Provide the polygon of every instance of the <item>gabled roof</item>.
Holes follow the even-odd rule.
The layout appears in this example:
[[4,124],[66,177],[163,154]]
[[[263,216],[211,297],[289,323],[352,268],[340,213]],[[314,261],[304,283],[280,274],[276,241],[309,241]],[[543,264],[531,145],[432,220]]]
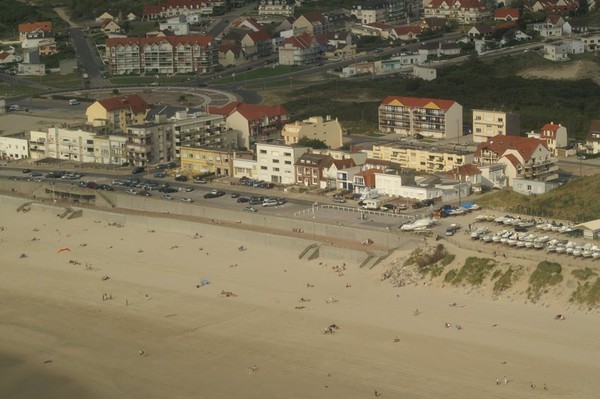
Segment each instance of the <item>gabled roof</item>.
[[366,178],[370,177],[370,178],[374,179],[374,175],[378,173],[384,173],[384,171],[378,168],[372,168],[356,173],[355,176],[361,176],[366,179]]
[[240,54],[241,50],[241,46],[238,44],[223,44],[218,47],[218,52],[223,53],[227,53],[228,51],[232,51],[237,57]]
[[106,10],[101,13],[100,13],[98,17],[100,17],[105,14],[107,14],[114,18],[117,18],[119,14],[119,12],[118,10],[108,9],[110,10]]
[[101,24],[101,28],[104,28],[110,24],[113,24],[119,27],[120,29],[120,25],[118,23],[111,19],[104,19],[102,23]]
[[595,119],[597,120],[592,120],[588,133],[586,140],[590,142],[600,142],[600,119]]
[[296,48],[303,49],[307,49],[311,47],[315,37],[307,33],[304,33],[299,35],[290,37],[283,40],[281,45],[284,46],[289,44]]
[[6,51],[4,51],[0,50],[0,60],[3,60],[7,58],[12,55],[13,55],[13,54]]
[[431,28],[432,27],[436,27],[441,28],[445,27],[448,23],[448,19],[444,18],[436,17],[431,17],[429,18],[425,18],[424,20],[427,25]]
[[42,30],[47,32],[51,32],[52,30],[52,22],[50,21],[45,21],[41,22],[37,22],[20,24],[18,25],[19,33],[23,33],[32,32],[38,30]]
[[326,164],[325,167],[330,167],[334,164],[338,170],[340,170],[356,166],[355,162],[352,158],[336,159],[331,158],[331,161]]
[[213,36],[208,36],[185,35],[181,36],[169,36],[141,37],[111,38],[107,39],[106,46],[109,47],[121,45],[135,45],[142,46],[155,44],[167,41],[173,46],[182,45],[199,45],[200,47],[207,48],[213,41]]
[[498,23],[494,26],[494,30],[507,29],[511,29],[517,26],[517,23],[512,21],[503,21]]
[[265,117],[272,117],[276,116],[287,115],[287,111],[281,106],[277,106],[273,107],[259,104],[247,104],[239,102],[232,102],[222,107],[208,107],[208,113],[222,115],[227,117],[237,111],[245,118],[248,120],[256,120]]
[[472,27],[474,28],[481,34],[485,34],[492,33],[493,30],[491,26],[484,24],[477,24]]
[[[363,163],[366,165],[375,165],[389,167],[393,167],[397,168],[399,166],[398,165],[389,160],[376,159],[372,158],[367,158],[365,162]],[[359,148],[357,148],[357,152],[359,152],[362,150]]]
[[514,154],[507,154],[501,157],[506,159],[516,168],[521,165],[521,163]]
[[253,27],[255,31],[259,31],[265,29],[262,25],[257,22],[257,20],[251,17],[243,17],[234,21],[232,24],[235,27],[242,28],[244,24],[248,24]]
[[471,9],[476,9],[480,11],[486,11],[487,9],[480,0],[433,0],[424,8],[438,9],[446,5],[451,8],[458,4],[460,10]]
[[476,165],[472,164],[464,164],[466,165],[461,165],[459,166],[455,169],[449,172],[453,175],[457,174],[461,176],[471,176],[478,175],[482,173],[481,171]]
[[137,94],[130,94],[132,95],[121,96],[98,100],[98,104],[99,103],[109,112],[128,109],[135,113],[144,113],[151,108],[142,97]]
[[562,126],[558,125],[551,123],[550,123],[544,125],[541,130],[544,131],[551,131],[555,132]]
[[248,33],[247,36],[248,36],[255,42],[260,42],[271,41],[272,39],[270,35],[265,31],[263,30],[262,30],[254,32],[254,31]]
[[517,8],[500,8],[495,10],[494,18],[499,19],[505,19],[509,17],[512,19],[518,19],[520,14],[520,10]]
[[393,32],[394,31],[396,35],[401,36],[406,35],[410,33],[416,34],[420,34],[422,30],[420,26],[412,25],[414,26],[402,26],[393,28]]
[[558,24],[562,18],[562,16],[557,14],[550,14],[552,15],[548,15],[546,21],[554,25]]
[[325,18],[323,14],[318,12],[310,12],[302,15],[310,22],[313,23],[318,22],[322,23],[325,22]]
[[447,110],[455,104],[458,104],[452,100],[437,99],[425,98],[405,97],[395,96],[389,96],[385,98],[381,105],[399,105],[407,107],[418,108],[435,108],[445,110]]
[[327,167],[327,165],[330,165],[333,159],[331,156],[327,155],[311,153],[312,152],[306,152],[298,158],[298,159],[295,163],[296,166],[302,165],[303,166],[311,166],[320,168]]
[[507,150],[516,150],[526,160],[531,158],[535,150],[540,146],[547,148],[545,141],[540,139],[517,136],[499,135],[487,139],[487,141],[479,144],[475,153],[475,157],[481,157],[482,149],[487,149],[501,157]]

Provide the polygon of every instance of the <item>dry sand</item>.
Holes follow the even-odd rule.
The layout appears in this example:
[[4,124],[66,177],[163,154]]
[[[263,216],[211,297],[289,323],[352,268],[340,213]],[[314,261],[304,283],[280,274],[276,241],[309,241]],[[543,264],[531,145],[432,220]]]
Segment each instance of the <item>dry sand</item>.
[[592,79],[596,84],[600,84],[600,67],[594,62],[587,60],[580,60],[561,63],[557,63],[553,67],[547,68],[530,68],[518,74],[525,78],[561,80],[569,80]]
[[[129,225],[118,227],[86,216],[68,221],[35,208],[24,214],[3,206],[0,236],[0,398],[62,397],[93,398],[283,398],[366,398],[378,391],[385,398],[597,398],[600,387],[600,345],[598,316],[569,312],[565,321],[553,320],[560,309],[469,297],[463,291],[429,286],[395,288],[379,279],[385,264],[368,271],[349,264],[341,277],[332,270],[335,261],[297,261],[297,254],[247,243],[211,239],[209,225],[199,225],[199,238]],[[332,323],[342,327],[333,334],[323,334],[323,329]],[[210,284],[197,289],[201,277],[210,280]],[[112,300],[103,300],[104,293],[112,295]],[[238,296],[219,295],[224,290]],[[326,303],[333,296],[338,302]]]

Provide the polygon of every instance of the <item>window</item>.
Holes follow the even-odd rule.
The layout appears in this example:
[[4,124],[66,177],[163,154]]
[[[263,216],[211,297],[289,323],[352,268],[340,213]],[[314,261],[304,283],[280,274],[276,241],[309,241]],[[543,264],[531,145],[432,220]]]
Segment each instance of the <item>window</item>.
[[278,159],[273,159],[272,162],[276,164],[280,162],[279,161]]
[[284,161],[286,165],[291,165],[291,161],[285,160],[287,161]]
[[265,166],[261,166],[261,170],[267,170],[267,167]]
[[277,167],[274,167],[273,170],[274,172],[278,172],[281,170]]
[[286,152],[285,151],[284,156],[289,157],[291,157],[292,154],[288,152]]
[[262,148],[259,152],[261,153],[259,154],[267,154],[267,151],[263,149]]

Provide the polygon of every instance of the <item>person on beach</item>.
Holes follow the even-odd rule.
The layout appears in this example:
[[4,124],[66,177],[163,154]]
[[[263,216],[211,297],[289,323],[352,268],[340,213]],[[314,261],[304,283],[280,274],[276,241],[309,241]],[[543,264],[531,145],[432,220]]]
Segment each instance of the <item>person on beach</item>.
[[141,357],[145,356],[145,352],[144,351],[140,349],[139,352],[139,356]]

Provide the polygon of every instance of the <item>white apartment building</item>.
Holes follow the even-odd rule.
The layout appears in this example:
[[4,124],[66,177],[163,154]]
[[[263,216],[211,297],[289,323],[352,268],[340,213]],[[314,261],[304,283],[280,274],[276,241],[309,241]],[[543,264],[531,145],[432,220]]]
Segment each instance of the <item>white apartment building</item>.
[[295,5],[293,1],[285,0],[261,0],[258,9],[258,14],[260,17],[271,16],[282,16],[286,17],[293,16],[294,12]]
[[51,158],[75,161],[79,162],[113,164],[120,165],[126,161],[126,137],[120,135],[98,136],[95,133],[86,131],[52,127],[47,132],[39,131],[31,131],[29,139],[30,154],[32,159]]
[[216,115],[200,112],[189,113],[185,111],[176,112],[170,120],[172,127],[174,142],[174,150],[175,158],[179,159],[181,147],[195,147],[220,146],[233,149],[238,148],[238,140],[241,136],[241,132],[228,128],[223,115]]
[[501,111],[474,109],[473,112],[473,142],[477,143],[486,142],[488,138],[500,135],[520,135],[520,116],[516,114]]
[[304,138],[322,140],[330,148],[340,148],[343,144],[342,138],[343,134],[342,127],[337,118],[333,119],[329,116],[314,116],[304,120],[286,124],[283,128],[281,133],[284,139],[286,145],[297,144],[300,139]]
[[0,160],[14,160],[25,159],[29,158],[29,148],[28,139],[21,137],[12,137],[0,136]]
[[283,145],[260,143],[256,143],[256,170],[257,178],[269,182],[281,184],[295,184],[295,169],[294,165],[301,156],[309,150],[308,147],[289,145]]

